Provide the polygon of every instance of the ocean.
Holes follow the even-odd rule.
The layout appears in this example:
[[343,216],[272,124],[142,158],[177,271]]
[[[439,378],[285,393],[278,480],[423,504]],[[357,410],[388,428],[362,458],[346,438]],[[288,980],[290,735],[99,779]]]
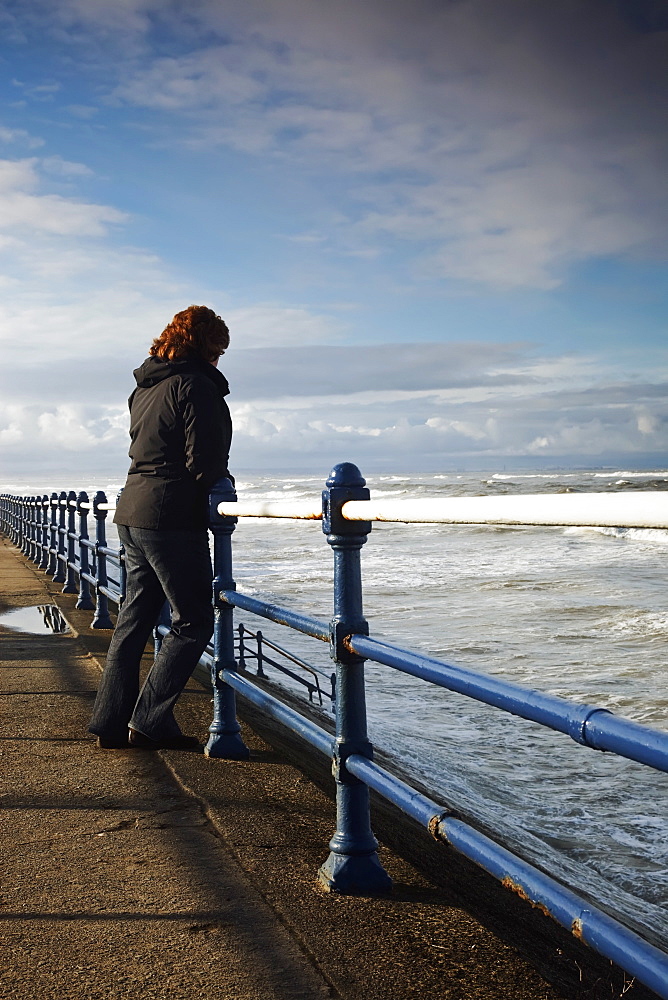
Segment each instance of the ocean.
[[[372,635],[486,673],[565,697],[598,705],[645,724],[668,730],[668,694],[665,683],[668,606],[665,584],[668,530],[645,529],[461,526],[376,523],[362,552],[365,610]],[[603,905],[645,935],[668,946],[668,775],[626,760],[578,746],[567,737],[370,661],[366,669],[370,737],[402,774],[413,774],[434,794],[527,859]],[[237,589],[325,620],[332,615],[332,558],[319,522],[241,519],[233,537]],[[668,491],[668,471],[580,470],[559,472],[436,473],[369,477],[372,499],[511,494],[646,490]],[[245,475],[237,477],[238,499],[317,499],[325,477]],[[237,618],[326,671],[331,666],[326,645],[243,612]],[[28,483],[2,486],[2,492],[42,492],[48,487]],[[106,488],[111,499],[121,483],[72,484],[71,488]]]

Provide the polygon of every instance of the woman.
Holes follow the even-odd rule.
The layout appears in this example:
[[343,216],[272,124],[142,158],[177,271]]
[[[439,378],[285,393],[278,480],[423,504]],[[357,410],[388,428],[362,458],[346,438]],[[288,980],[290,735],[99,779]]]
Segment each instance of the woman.
[[[197,738],[182,735],[172,711],[213,631],[212,574],[208,541],[208,491],[217,479],[230,476],[227,467],[232,428],[226,401],[229,385],[217,368],[218,360],[229,344],[229,331],[224,321],[206,306],[191,306],[177,314],[150,348],[150,357],[133,373],[138,385],[130,397],[131,468],[113,518],[126,553],[127,589],[110,646],[89,729],[98,736],[98,746],[106,750],[133,747],[194,749],[199,746]],[[139,671],[141,656],[166,599],[172,609],[171,627],[140,692]]]

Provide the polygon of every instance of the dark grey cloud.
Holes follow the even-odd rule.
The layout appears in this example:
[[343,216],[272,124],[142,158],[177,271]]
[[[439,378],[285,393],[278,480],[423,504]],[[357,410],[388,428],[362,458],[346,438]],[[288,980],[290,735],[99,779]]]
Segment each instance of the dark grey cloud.
[[[535,380],[531,376],[502,373],[495,370],[526,361],[522,345],[462,343],[446,344],[417,343],[350,346],[307,345],[297,347],[232,350],[221,360],[221,368],[229,379],[233,401],[284,396],[343,395],[374,390],[414,391],[472,386],[526,385]],[[132,369],[142,362],[140,355],[132,359],[103,357],[80,360],[62,360],[29,365],[17,360],[0,370],[0,394],[5,401],[19,399],[25,402],[38,402],[47,398],[54,402],[78,401],[119,406],[134,388]]]
[[231,383],[234,399],[286,396],[340,395],[377,390],[416,391],[466,386],[524,384],[532,380],[526,376],[496,373],[494,369],[518,363],[522,355],[519,345],[462,343],[446,344],[385,344],[338,347],[316,345],[293,348],[232,351],[221,362]]

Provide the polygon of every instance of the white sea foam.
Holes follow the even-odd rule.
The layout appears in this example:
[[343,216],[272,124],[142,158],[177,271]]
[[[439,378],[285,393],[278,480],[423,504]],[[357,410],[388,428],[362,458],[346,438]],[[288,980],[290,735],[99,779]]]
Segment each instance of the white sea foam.
[[668,470],[654,470],[652,471],[624,471],[602,472],[595,472],[589,474],[595,478],[611,478],[617,476],[627,479],[668,479]]
[[541,479],[547,480],[556,479],[579,479],[585,481],[589,478],[599,478],[612,479],[619,476],[625,479],[661,479],[668,478],[668,470],[634,471],[613,470],[607,471],[574,471],[514,473],[495,473],[491,476],[491,480],[506,480]]
[[563,528],[564,535],[579,535],[589,533],[604,535],[611,537],[655,545],[668,545],[668,529],[656,528],[622,528],[599,526],[575,526]]

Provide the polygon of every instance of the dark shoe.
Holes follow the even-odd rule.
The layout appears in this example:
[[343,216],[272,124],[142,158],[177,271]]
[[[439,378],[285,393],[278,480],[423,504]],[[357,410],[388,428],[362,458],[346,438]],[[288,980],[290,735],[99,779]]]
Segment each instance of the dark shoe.
[[123,737],[111,737],[97,736],[97,745],[98,749],[111,750],[129,749],[131,747],[127,736]]
[[186,750],[193,750],[202,748],[198,738],[179,734],[179,735],[158,740],[154,740],[137,731],[130,729],[128,742],[130,747],[149,750],[171,749]]

